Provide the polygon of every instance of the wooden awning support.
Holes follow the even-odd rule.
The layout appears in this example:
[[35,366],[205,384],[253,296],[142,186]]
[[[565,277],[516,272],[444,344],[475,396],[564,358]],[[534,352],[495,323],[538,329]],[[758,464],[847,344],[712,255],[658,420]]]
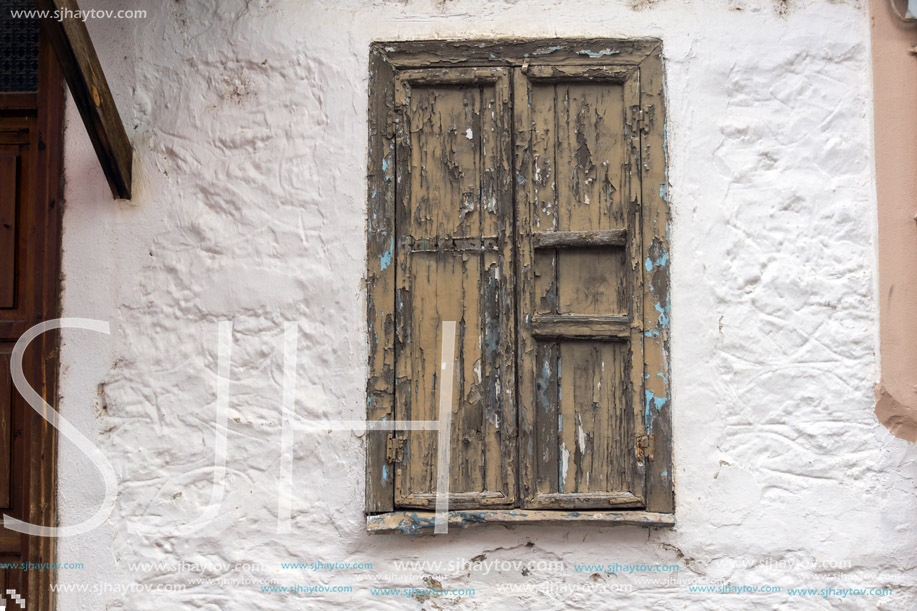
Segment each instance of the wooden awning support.
[[113,194],[115,198],[131,199],[132,149],[85,24],[78,16],[80,10],[76,0],[34,0],[38,9],[60,15],[62,19],[47,18],[42,20],[43,32],[51,42],[62,71],[89,135]]

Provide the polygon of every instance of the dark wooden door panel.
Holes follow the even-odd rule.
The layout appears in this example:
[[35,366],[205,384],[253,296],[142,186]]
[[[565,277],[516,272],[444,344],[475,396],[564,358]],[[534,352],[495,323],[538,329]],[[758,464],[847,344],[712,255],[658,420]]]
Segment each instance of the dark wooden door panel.
[[[53,428],[25,402],[12,385],[10,363],[12,349],[21,335],[36,324],[59,317],[62,148],[63,82],[51,48],[42,34],[39,55],[39,87],[37,95],[23,96],[14,93],[11,99],[0,93],[0,513],[29,523],[46,526],[56,526],[55,472],[56,440]],[[23,370],[28,384],[50,405],[57,405],[57,333],[50,331],[33,340],[23,356]],[[54,578],[52,571],[0,571],[0,590],[14,589],[31,611],[51,611],[55,602],[49,586]],[[45,563],[55,561],[54,538],[27,535],[0,527],[0,557],[3,561]]]
[[6,309],[15,307],[16,234],[18,205],[17,198],[20,183],[19,178],[20,157],[18,149],[9,150],[5,147],[0,146],[0,308]]
[[21,401],[12,383],[10,367],[11,344],[0,344],[0,509],[7,509],[11,506],[10,502],[11,498],[12,428],[12,413],[13,405]]
[[38,262],[42,252],[42,238],[38,226],[45,218],[34,209],[34,180],[37,133],[35,116],[3,111],[0,115],[0,339],[11,340],[18,338],[28,327],[29,320],[34,318],[42,269]]

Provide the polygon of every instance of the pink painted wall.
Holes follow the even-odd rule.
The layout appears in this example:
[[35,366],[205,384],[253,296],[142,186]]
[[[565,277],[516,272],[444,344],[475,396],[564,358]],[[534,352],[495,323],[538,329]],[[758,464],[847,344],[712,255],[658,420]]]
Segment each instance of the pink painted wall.
[[878,209],[878,250],[879,260],[881,381],[876,390],[876,413],[880,420],[896,436],[917,442],[917,219],[917,66],[917,56],[909,51],[917,42],[917,27],[898,21],[886,0],[870,0],[874,90],[874,128]]

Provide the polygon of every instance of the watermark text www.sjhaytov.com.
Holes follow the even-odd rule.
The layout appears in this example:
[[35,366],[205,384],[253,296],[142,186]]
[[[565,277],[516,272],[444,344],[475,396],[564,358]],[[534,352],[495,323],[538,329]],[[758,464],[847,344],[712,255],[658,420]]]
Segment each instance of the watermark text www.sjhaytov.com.
[[131,9],[112,10],[92,9],[72,9],[64,7],[59,9],[51,10],[40,10],[36,9],[26,10],[10,10],[12,19],[53,19],[59,22],[66,20],[79,20],[85,22],[91,19],[145,19],[148,11],[140,9],[135,10]]

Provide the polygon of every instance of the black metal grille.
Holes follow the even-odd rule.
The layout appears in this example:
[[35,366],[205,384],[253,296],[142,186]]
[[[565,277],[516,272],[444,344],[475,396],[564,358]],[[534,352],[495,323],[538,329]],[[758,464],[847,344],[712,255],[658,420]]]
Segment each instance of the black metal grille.
[[23,10],[28,11],[36,9],[33,0],[0,0],[0,92],[25,92],[37,91],[38,79],[39,20],[35,18],[13,17],[11,12]]

